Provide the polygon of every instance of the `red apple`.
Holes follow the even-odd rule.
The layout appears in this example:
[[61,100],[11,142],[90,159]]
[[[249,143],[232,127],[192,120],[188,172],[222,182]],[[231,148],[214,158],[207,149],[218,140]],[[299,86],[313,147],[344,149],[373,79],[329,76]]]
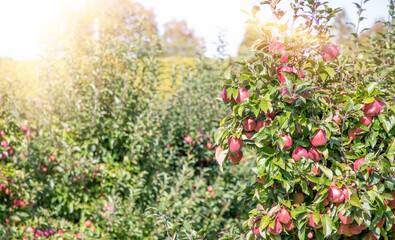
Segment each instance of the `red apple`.
[[328,140],[327,138],[326,131],[322,129],[319,129],[316,133],[310,140],[313,146],[318,147],[316,146],[321,146],[326,144]]
[[276,235],[280,234],[282,231],[282,226],[278,218],[276,218],[275,221],[274,229],[269,226],[268,227],[268,231],[273,234]]
[[274,120],[276,116],[276,113],[274,112],[266,112],[265,115],[272,120]]
[[253,118],[249,117],[245,119],[243,123],[243,127],[245,131],[253,131],[255,128],[257,124],[255,120]]
[[213,144],[211,142],[207,142],[206,146],[208,149],[212,149],[213,148]]
[[291,231],[294,227],[295,229],[295,225],[293,221],[292,220],[288,223],[284,224],[285,229],[288,231]]
[[284,149],[285,151],[290,149],[292,146],[292,140],[290,136],[288,135],[280,135],[280,136],[284,141],[283,151]]
[[251,140],[254,134],[254,132],[244,132],[243,134],[248,138],[246,139],[250,139]]
[[316,162],[320,160],[321,160],[322,156],[322,155],[314,146],[310,148],[308,152],[308,158],[309,158],[314,161]]
[[368,232],[368,233],[364,239],[365,240],[377,240],[377,239],[374,234],[373,232]]
[[365,160],[364,158],[361,158],[357,159],[354,163],[354,168],[353,168],[355,172],[358,172],[358,170],[365,161]]
[[388,105],[386,103],[382,101],[378,101],[381,107],[380,113],[383,113],[383,109],[385,105],[386,106]]
[[353,222],[352,218],[348,216],[349,217],[345,217],[344,215],[346,211],[347,210],[343,209],[339,212],[339,217],[342,223],[345,224],[349,224]]
[[49,158],[50,163],[51,162],[55,161],[55,156],[53,155],[52,154]]
[[[313,215],[311,213],[308,221],[308,225],[313,228],[318,228],[322,227],[322,223],[320,223],[320,220],[318,223],[314,221]],[[323,214],[320,214],[320,218],[322,215]]]
[[316,163],[317,164],[313,164],[312,168],[312,172],[314,176],[319,174],[320,170],[318,164]]
[[287,208],[283,207],[285,208],[283,208],[278,212],[277,217],[278,218],[280,222],[285,224],[290,222],[292,219],[290,213]]
[[25,132],[25,131],[29,130],[28,129],[27,125],[21,125],[21,130]]
[[264,177],[260,178],[256,175],[258,174],[255,174],[255,181],[260,183],[263,184],[264,183],[266,178]]
[[314,236],[314,232],[312,231],[310,231],[307,235],[308,238],[313,238]]
[[328,200],[333,203],[342,203],[344,201],[345,197],[343,191],[339,189],[336,185],[333,185],[329,187],[328,194]]
[[383,217],[382,219],[378,224],[377,222],[377,227],[381,228],[383,226],[384,222],[385,219]]
[[305,149],[301,147],[296,147],[298,148],[295,148],[292,154],[292,158],[296,161],[294,162],[298,162],[299,160],[302,156],[306,158],[308,157],[308,155],[306,149]]
[[236,99],[237,104],[238,103],[242,102],[249,97],[249,93],[246,89],[242,88],[239,88],[238,91],[238,95]]
[[362,111],[363,111],[365,116],[372,117],[377,116],[380,112],[382,110],[382,106],[380,104],[377,100],[374,100],[372,103],[364,104]]
[[360,120],[359,122],[363,125],[368,126],[372,123],[373,118],[368,116],[363,116]]
[[286,80],[283,74],[280,73],[283,71],[293,73],[294,73],[294,71],[293,67],[287,66],[283,66],[277,69],[277,74],[279,79],[281,83],[281,84],[285,84],[286,82]]
[[193,140],[190,135],[186,135],[188,136],[184,137],[184,141],[188,143],[188,144],[192,146],[193,144]]
[[9,145],[7,141],[6,140],[2,140],[1,143],[1,144],[3,148],[7,148]]
[[350,235],[350,226],[340,223],[338,230],[338,233],[344,235]]
[[255,220],[253,224],[253,228],[252,229],[254,234],[258,236],[260,236],[259,223],[260,225],[261,218],[259,218]]
[[297,70],[298,72],[299,77],[303,79],[304,78],[307,76],[303,73],[302,69],[298,68],[300,69]]
[[221,93],[221,96],[224,101],[229,102],[233,102],[231,101],[235,102],[234,101],[233,95],[231,100],[229,97],[228,98],[226,87],[224,87]]
[[271,120],[270,122],[270,120],[264,121],[258,120],[256,124],[255,131],[257,132],[261,131],[259,130],[264,126],[266,126],[270,125]]
[[[348,135],[351,141],[352,140],[353,140],[357,138],[358,137],[356,135],[363,132],[364,131],[360,128],[356,129],[356,128],[352,129],[349,129],[348,131]],[[361,140],[362,138],[362,136],[358,136]]]
[[295,94],[290,94],[289,90],[286,88],[281,88],[280,91],[283,97],[284,101],[290,104],[291,104],[296,101],[297,97]]
[[349,193],[347,187],[344,185],[341,189],[343,192],[345,199],[350,199]]
[[5,132],[3,129],[0,133],[0,137],[1,137],[7,134]]
[[[280,60],[279,61],[283,63],[287,62],[288,61],[288,57],[287,54],[284,49],[284,45],[282,43],[278,42],[274,42],[270,45],[269,52],[271,52],[275,49],[277,49],[281,55],[282,56]],[[272,56],[275,57],[275,55]]]
[[210,184],[207,188],[207,191],[212,192],[213,190],[212,184],[211,186]]
[[234,153],[240,151],[242,149],[243,145],[243,140],[240,138],[236,138],[232,136],[230,136],[228,140],[228,144],[230,152]]
[[243,156],[243,152],[241,151],[239,151],[234,153],[230,152],[228,153],[228,157],[231,161],[233,163],[238,163],[242,157]]
[[339,48],[335,45],[333,44],[329,44],[331,45],[327,45],[323,46],[323,47],[321,51],[321,55],[323,58],[325,62],[330,61],[337,56],[340,52]]
[[342,119],[339,114],[341,112],[339,110],[335,110],[335,114],[332,119],[332,121],[333,121],[338,124],[343,121],[342,120]]
[[362,226],[357,225],[353,225],[351,226],[350,227],[350,235],[357,235],[361,233],[363,229],[362,230]]

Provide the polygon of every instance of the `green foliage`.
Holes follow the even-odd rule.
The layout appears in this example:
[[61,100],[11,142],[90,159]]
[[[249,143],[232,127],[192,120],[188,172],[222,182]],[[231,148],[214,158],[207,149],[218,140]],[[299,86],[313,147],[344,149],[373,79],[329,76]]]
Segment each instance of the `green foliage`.
[[[254,43],[254,58],[247,61],[237,62],[239,71],[230,71],[224,85],[228,96],[222,96],[232,113],[221,122],[215,141],[220,145],[224,159],[231,149],[228,140],[231,136],[243,139],[243,148],[257,150],[256,165],[252,170],[261,180],[247,183],[243,191],[243,201],[251,210],[249,219],[244,222],[242,232],[246,234],[246,239],[304,239],[309,238],[324,239],[364,239],[368,234],[393,240],[395,217],[392,210],[395,191],[394,167],[395,111],[392,91],[394,74],[391,67],[386,71],[372,61],[372,53],[367,52],[367,48],[356,41],[351,55],[339,54],[338,48],[330,43],[330,21],[339,10],[330,9],[325,1],[296,1],[291,5],[295,13],[294,22],[290,28],[282,22],[283,12],[276,7],[278,1],[263,1],[262,6],[268,4],[272,10],[276,23],[263,25],[255,18],[256,7],[252,10],[250,22],[269,33]],[[246,138],[245,118],[253,118],[257,124],[264,121],[268,124],[253,132],[253,138]],[[279,210],[286,208],[293,220],[282,223]],[[381,51],[380,59],[385,62],[389,53],[377,46],[374,55]],[[236,99],[241,93],[242,88],[248,90],[248,98],[240,101]],[[340,213],[344,208],[349,221],[340,220]],[[296,228],[286,229],[287,224],[292,223]],[[387,24],[389,34],[393,29],[393,25]],[[374,113],[369,112],[371,105],[375,105]],[[360,14],[363,7],[358,5]],[[374,42],[383,40],[373,38]],[[382,35],[387,38],[391,35]]]

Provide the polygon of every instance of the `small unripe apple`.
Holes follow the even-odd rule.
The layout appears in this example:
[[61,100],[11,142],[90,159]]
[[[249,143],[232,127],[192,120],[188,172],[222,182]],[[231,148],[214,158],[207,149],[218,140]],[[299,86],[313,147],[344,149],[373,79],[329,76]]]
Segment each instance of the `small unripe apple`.
[[290,136],[288,135],[280,135],[280,136],[284,141],[284,145],[282,150],[287,151],[285,150],[289,150],[292,146],[292,140]]
[[382,108],[382,107],[378,101],[376,100],[375,99],[372,103],[364,104],[362,111],[363,111],[365,116],[372,117],[377,116],[380,112]]
[[348,216],[349,217],[345,217],[344,215],[346,211],[345,209],[341,209],[343,210],[339,211],[339,217],[342,223],[345,224],[349,224],[353,222],[352,218]]
[[293,196],[293,199],[294,203],[299,203],[299,204],[304,202],[305,198],[303,194],[304,193],[300,193],[296,192]]
[[242,157],[243,156],[243,152],[241,151],[239,151],[234,153],[230,152],[228,153],[228,157],[231,161],[233,163],[238,163]]
[[323,58],[325,62],[331,61],[331,60],[337,56],[340,52],[339,48],[335,45],[333,44],[329,44],[331,45],[327,45],[323,46],[322,50],[321,51],[321,55]]
[[332,185],[329,187],[328,194],[328,200],[333,203],[342,203],[344,201],[345,197],[343,191],[339,189],[336,185]]
[[273,234],[276,235],[280,234],[282,231],[282,225],[277,217],[275,220],[275,223],[274,228],[271,228],[269,224],[268,229],[268,231]]
[[285,84],[286,82],[286,80],[283,74],[280,73],[284,71],[287,72],[294,73],[294,71],[293,67],[287,66],[283,66],[277,69],[277,74],[279,79],[281,83],[281,84]]
[[308,157],[308,153],[307,153],[306,149],[305,149],[302,147],[298,147],[296,148],[295,148],[292,154],[292,158],[296,161],[294,162],[298,162],[301,157],[307,158]]
[[249,93],[246,89],[242,88],[239,88],[238,91],[238,95],[236,99],[237,104],[238,103],[242,102],[249,97]]
[[326,131],[322,129],[319,129],[315,134],[310,140],[313,146],[318,147],[316,146],[321,146],[326,144],[328,140],[327,138]]
[[277,217],[278,218],[280,222],[285,224],[290,222],[292,219],[290,213],[287,208],[283,207],[285,208],[283,208],[278,212]]
[[308,158],[309,158],[314,161],[316,162],[320,160],[321,160],[322,156],[322,155],[314,146],[310,148],[308,152]]
[[[353,140],[357,138],[358,137],[356,135],[363,132],[364,131],[360,128],[356,129],[356,128],[352,129],[349,129],[348,131],[348,135],[351,141],[352,140]],[[362,138],[362,136],[358,136],[361,140]]]
[[[319,222],[321,221],[317,222],[319,223],[315,222],[313,215],[314,214],[310,214],[309,220],[308,221],[308,225],[313,228],[318,228],[322,227],[322,223]],[[320,218],[322,215],[323,214],[320,214]]]
[[229,151],[233,153],[237,152],[241,150],[243,146],[243,140],[240,138],[236,138],[232,136],[230,136],[228,140]]
[[245,131],[253,131],[255,128],[257,124],[255,120],[253,118],[249,117],[245,119],[243,123],[243,127]]
[[360,120],[359,122],[363,125],[368,126],[372,123],[373,118],[368,116],[363,116]]

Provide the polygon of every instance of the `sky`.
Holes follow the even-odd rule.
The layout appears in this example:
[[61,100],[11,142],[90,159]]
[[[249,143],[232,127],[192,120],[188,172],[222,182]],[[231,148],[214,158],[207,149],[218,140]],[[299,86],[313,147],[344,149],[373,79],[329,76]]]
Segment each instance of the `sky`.
[[[221,35],[227,44],[227,54],[234,56],[236,55],[240,44],[243,38],[248,17],[239,10],[243,9],[249,11],[254,5],[258,5],[261,0],[146,0],[134,0],[131,2],[138,2],[149,8],[153,9],[156,16],[156,20],[159,26],[159,31],[163,31],[163,24],[174,19],[177,20],[186,20],[189,27],[195,30],[196,35],[204,39],[206,46],[206,56],[212,57],[216,55],[216,49],[218,41],[218,36]],[[40,26],[56,17],[61,10],[61,5],[62,1],[72,1],[70,0],[0,0],[0,57],[11,57],[15,59],[30,59],[39,55],[39,43],[38,39],[40,31]],[[378,18],[386,16],[388,0],[371,0],[365,5],[367,10],[363,15],[368,18],[363,23],[360,29],[371,26]],[[356,13],[356,7],[352,4],[353,0],[330,0],[332,7],[341,7],[345,9],[351,22],[356,22],[357,18]],[[291,0],[283,0],[279,3],[281,8],[287,9]],[[269,15],[264,13],[260,15],[265,22],[265,16]]]

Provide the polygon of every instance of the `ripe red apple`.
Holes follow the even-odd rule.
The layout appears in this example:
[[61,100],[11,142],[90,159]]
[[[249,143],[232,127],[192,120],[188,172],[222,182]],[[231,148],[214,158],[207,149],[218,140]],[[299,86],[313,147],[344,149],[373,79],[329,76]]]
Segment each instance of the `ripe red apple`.
[[[274,42],[270,45],[269,52],[271,52],[275,49],[277,49],[281,55],[282,56],[280,60],[278,60],[282,63],[284,63],[288,61],[288,57],[287,54],[284,49],[284,45],[282,43],[278,42]],[[275,57],[275,55],[272,56]]]
[[29,130],[28,129],[27,125],[21,125],[21,130],[25,132],[25,131]]
[[363,229],[362,230],[362,226],[357,225],[353,225],[349,227],[350,229],[350,235],[357,235],[361,233]]
[[395,192],[391,192],[388,194],[391,194],[394,200],[390,200],[388,204],[388,206],[392,209],[394,209],[395,207]]
[[290,213],[287,208],[283,207],[285,208],[283,208],[278,212],[277,217],[281,223],[287,224],[288,223],[292,220]]
[[295,229],[295,225],[293,221],[292,220],[288,223],[284,224],[285,229],[288,231],[291,231],[294,227]]
[[242,151],[238,151],[234,153],[230,152],[228,153],[228,157],[231,161],[233,163],[238,163],[242,157],[243,156],[243,152]]
[[363,116],[360,120],[359,122],[363,125],[368,126],[372,123],[373,118],[368,116]]
[[226,87],[224,87],[221,93],[221,96],[224,101],[229,102],[234,102],[234,100],[233,95],[231,100],[229,97],[228,98]]
[[316,133],[310,140],[313,146],[318,147],[316,146],[321,146],[326,144],[328,140],[327,138],[326,131],[322,129],[319,129]]
[[1,144],[3,148],[7,148],[9,145],[7,141],[6,140],[2,140],[1,143]]
[[255,128],[257,124],[255,120],[253,118],[249,117],[245,119],[243,123],[243,127],[245,131],[253,131]]
[[344,216],[344,215],[346,211],[345,209],[341,209],[343,210],[339,211],[339,217],[342,223],[345,224],[349,224],[353,222],[352,218],[348,216],[349,217]]
[[338,233],[344,235],[350,235],[350,226],[340,223],[338,230]]
[[1,137],[7,134],[5,132],[3,129],[0,133],[0,137]]
[[324,206],[330,205],[328,204],[330,203],[329,200],[327,196],[324,200]]
[[276,113],[274,112],[266,112],[265,115],[272,120],[274,120],[276,116]]
[[297,97],[295,94],[290,94],[289,90],[286,88],[281,88],[280,91],[283,97],[284,101],[290,104],[291,104],[296,101]]
[[246,139],[250,139],[251,140],[254,134],[254,132],[243,132],[243,134],[248,138]]
[[285,150],[289,150],[292,146],[292,140],[290,136],[288,135],[280,135],[280,136],[284,141],[284,145],[282,150],[287,151]]
[[188,144],[192,146],[193,144],[193,140],[190,135],[186,135],[188,136],[184,137],[184,141],[188,143]]
[[295,148],[292,154],[292,158],[296,161],[294,162],[298,162],[301,157],[307,158],[308,156],[306,149],[305,149],[301,147],[296,147],[298,148]]
[[55,156],[53,155],[52,154],[49,158],[50,163],[51,162],[55,161]]
[[213,144],[211,142],[207,142],[206,146],[208,149],[212,149],[213,148]]
[[307,235],[308,238],[313,238],[314,236],[314,232],[312,231],[310,231]]
[[304,193],[300,193],[296,192],[293,196],[293,199],[294,203],[299,203],[299,204],[304,202],[305,198],[303,194]]
[[377,100],[374,100],[372,103],[364,104],[362,111],[363,111],[365,116],[372,117],[377,116],[380,112],[382,110],[382,106],[380,104]]
[[253,224],[253,228],[252,229],[254,234],[258,236],[260,236],[259,223],[260,225],[261,218],[259,218],[255,220]]
[[302,79],[306,77],[306,76],[303,72],[303,70],[299,68],[297,71],[300,78],[302,78]]
[[[308,225],[313,228],[318,228],[322,227],[322,223],[320,223],[320,220],[318,223],[314,221],[313,215],[311,213],[308,221]],[[320,214],[320,218],[322,215],[323,214]]]
[[232,136],[230,136],[228,140],[228,144],[230,152],[234,153],[240,151],[242,149],[243,145],[243,140],[240,138],[236,138]]
[[383,217],[382,219],[378,224],[377,222],[377,227],[381,228],[383,226],[384,222],[385,219]]
[[258,174],[255,174],[255,181],[260,183],[263,184],[264,183],[266,178],[264,177],[260,178],[256,175]]
[[365,160],[364,158],[360,158],[358,159],[354,162],[354,166],[353,168],[355,172],[358,172],[358,170],[365,161]]
[[330,61],[337,56],[340,52],[339,48],[335,45],[333,44],[329,44],[331,45],[327,45],[323,46],[323,47],[321,51],[321,55],[323,58],[325,62]]
[[266,126],[270,125],[271,120],[270,122],[270,120],[264,121],[258,120],[256,124],[255,131],[257,132],[261,131],[259,130],[264,126]]
[[239,88],[238,91],[238,95],[236,99],[237,104],[238,103],[242,102],[249,97],[249,93],[246,89],[242,88]]
[[9,150],[8,148],[8,154],[11,155],[15,152],[14,151],[11,147]]
[[207,188],[207,191],[212,192],[213,190],[212,184],[211,186],[210,184]]
[[314,146],[310,148],[308,152],[308,158],[309,158],[314,161],[316,162],[320,160],[321,160],[322,156],[322,155]]
[[275,222],[274,228],[270,228],[272,227],[268,226],[268,231],[273,234],[276,235],[280,234],[282,231],[282,226],[278,218],[277,219],[276,217]]
[[340,111],[339,110],[335,110],[335,114],[332,119],[332,121],[333,121],[338,124],[343,121],[342,120],[342,119],[339,114],[340,114]]
[[[364,131],[360,128],[356,129],[356,128],[352,129],[349,129],[348,131],[348,135],[351,141],[352,140],[353,140],[357,138],[358,137],[356,135],[363,132]],[[362,138],[362,136],[358,136],[361,140]]]
[[344,185],[341,189],[343,192],[345,199],[350,199],[349,193],[347,187]]
[[381,107],[380,113],[383,113],[383,109],[385,105],[386,106],[388,105],[386,103],[382,101],[378,101]]
[[328,200],[333,203],[342,203],[344,201],[345,197],[343,191],[340,189],[335,185],[331,185],[329,188],[328,193]]
[[283,66],[277,69],[277,74],[279,79],[281,83],[281,84],[285,84],[286,82],[286,80],[283,74],[280,73],[284,71],[287,72],[294,73],[294,71],[293,67],[287,66]]

